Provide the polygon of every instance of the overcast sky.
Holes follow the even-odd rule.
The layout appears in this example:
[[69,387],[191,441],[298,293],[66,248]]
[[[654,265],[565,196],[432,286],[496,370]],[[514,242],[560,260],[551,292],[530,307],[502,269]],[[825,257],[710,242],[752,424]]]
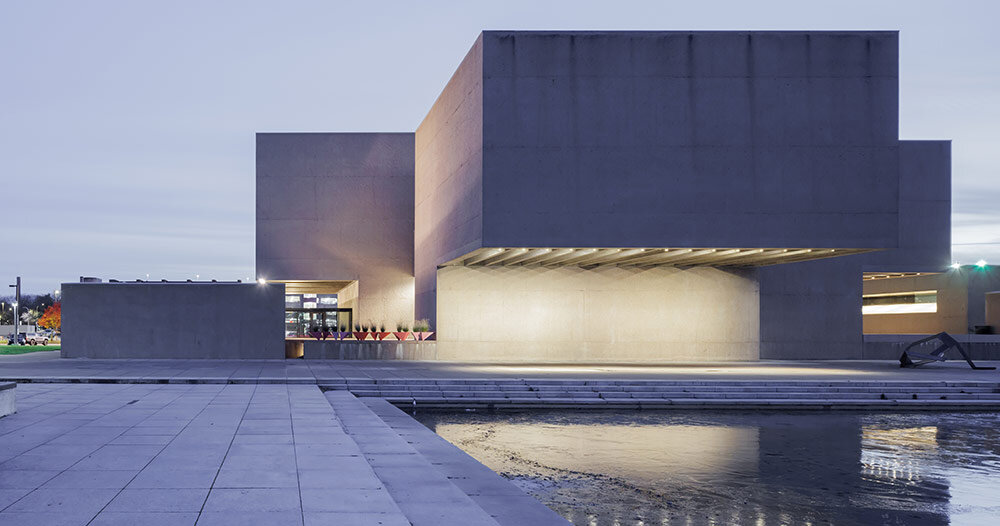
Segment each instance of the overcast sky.
[[1000,264],[1000,35],[996,2],[844,1],[581,1],[506,0],[493,2],[189,1],[0,1],[0,179],[4,211],[0,281],[22,275],[26,292],[44,292],[84,275],[123,279],[243,279],[254,275],[254,133],[258,131],[414,131],[481,29],[735,30],[866,29],[900,30],[900,134],[903,139],[953,139],[953,256],[968,264],[982,257]]

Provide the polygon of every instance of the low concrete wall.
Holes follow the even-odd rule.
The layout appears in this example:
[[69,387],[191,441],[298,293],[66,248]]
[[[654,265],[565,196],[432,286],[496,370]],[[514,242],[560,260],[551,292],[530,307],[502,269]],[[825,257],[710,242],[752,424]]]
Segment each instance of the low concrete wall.
[[284,285],[248,283],[71,283],[62,285],[62,358],[228,359],[284,359]]
[[[930,334],[881,334],[877,335],[864,335],[863,359],[870,360],[895,360],[899,358],[906,346],[913,342],[929,336]],[[953,334],[952,336],[962,345],[974,360],[1000,360],[1000,335]],[[945,353],[945,358],[949,360],[963,360],[961,354],[955,350],[950,350]],[[931,352],[941,343],[934,341],[924,345],[918,352]]]
[[313,340],[303,342],[304,359],[351,360],[433,360],[437,359],[437,347],[435,341],[425,341],[421,342],[411,341],[404,342],[394,341],[341,341],[331,340],[321,341]]
[[16,383],[10,382],[5,383],[0,383],[0,418],[16,412]]

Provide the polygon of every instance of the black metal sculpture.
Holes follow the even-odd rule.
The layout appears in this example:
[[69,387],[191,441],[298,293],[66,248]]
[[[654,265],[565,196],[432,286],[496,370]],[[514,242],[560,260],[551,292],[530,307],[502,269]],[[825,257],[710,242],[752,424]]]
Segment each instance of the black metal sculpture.
[[[997,367],[984,367],[975,365],[962,345],[951,336],[944,331],[935,335],[913,342],[906,347],[899,359],[900,363],[900,367],[915,367],[933,362],[942,362],[946,361],[944,354],[947,350],[953,347],[958,349],[962,356],[972,369],[979,370],[995,370]],[[940,340],[942,344],[929,354],[917,353],[909,350],[918,345],[931,341],[936,339]]]

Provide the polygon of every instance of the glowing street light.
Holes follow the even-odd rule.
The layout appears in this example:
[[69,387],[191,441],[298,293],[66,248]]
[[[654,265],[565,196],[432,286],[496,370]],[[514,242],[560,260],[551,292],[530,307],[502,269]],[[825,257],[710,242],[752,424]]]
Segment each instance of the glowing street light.
[[958,269],[961,268],[961,264],[957,262],[953,262],[950,266],[950,268],[954,269]]
[[257,280],[259,284],[263,285],[267,283],[266,279],[262,277],[263,278],[258,278],[258,280]]
[[987,266],[987,262],[983,259],[981,259],[976,262],[976,266],[980,268],[984,268]]

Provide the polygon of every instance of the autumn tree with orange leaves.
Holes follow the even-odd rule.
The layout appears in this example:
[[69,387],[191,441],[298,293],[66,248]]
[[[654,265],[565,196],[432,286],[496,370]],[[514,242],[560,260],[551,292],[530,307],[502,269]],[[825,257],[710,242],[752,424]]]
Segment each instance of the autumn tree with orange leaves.
[[61,327],[61,303],[56,302],[45,310],[42,316],[38,319],[37,324],[41,327],[54,330],[59,331]]

